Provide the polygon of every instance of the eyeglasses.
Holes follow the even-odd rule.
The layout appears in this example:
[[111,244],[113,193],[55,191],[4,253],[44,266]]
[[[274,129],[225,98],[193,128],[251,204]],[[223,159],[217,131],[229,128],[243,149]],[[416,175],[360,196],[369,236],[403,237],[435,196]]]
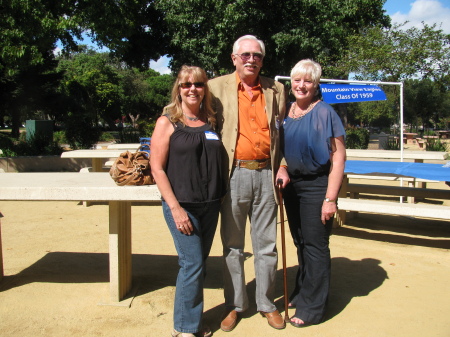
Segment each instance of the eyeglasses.
[[262,53],[254,53],[246,52],[239,54],[234,54],[237,55],[241,58],[243,62],[247,62],[251,57],[252,56],[255,61],[260,62],[263,58],[264,57]]
[[196,88],[202,88],[206,85],[205,84],[204,82],[193,82],[195,83],[189,82],[182,82],[184,83],[179,83],[179,85],[181,88],[188,89],[192,87],[193,84],[195,87]]

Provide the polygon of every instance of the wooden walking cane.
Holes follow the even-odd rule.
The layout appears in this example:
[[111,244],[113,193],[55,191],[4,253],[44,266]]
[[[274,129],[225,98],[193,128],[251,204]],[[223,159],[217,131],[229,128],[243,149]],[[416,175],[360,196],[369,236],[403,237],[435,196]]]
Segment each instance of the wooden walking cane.
[[286,323],[290,321],[288,310],[287,277],[285,243],[284,215],[283,205],[282,188],[283,180],[278,178],[277,183],[279,202],[280,214],[281,230],[282,252],[283,273],[284,295],[284,304],[285,306],[284,311],[285,315],[284,319]]

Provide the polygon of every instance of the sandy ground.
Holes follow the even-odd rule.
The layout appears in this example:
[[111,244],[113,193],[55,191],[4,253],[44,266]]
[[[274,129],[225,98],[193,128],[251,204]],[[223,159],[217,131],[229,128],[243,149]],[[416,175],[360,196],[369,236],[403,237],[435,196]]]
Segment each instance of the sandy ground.
[[[5,276],[0,285],[0,336],[137,336],[170,336],[172,325],[174,287],[178,268],[176,252],[159,206],[137,204],[132,207],[133,269],[134,298],[130,307],[103,305],[109,303],[108,250],[108,207],[104,204],[95,204],[86,208],[75,202],[2,202],[0,204],[4,267]],[[345,227],[334,229],[330,245],[332,257],[332,280],[329,309],[324,323],[299,330],[289,325],[282,331],[273,330],[256,311],[253,294],[255,285],[251,244],[247,239],[246,275],[252,305],[234,331],[226,333],[219,329],[220,318],[224,308],[221,269],[221,242],[217,234],[208,263],[208,274],[205,292],[205,320],[212,328],[215,336],[293,336],[306,335],[310,337],[368,336],[450,336],[450,257],[450,222],[392,216],[360,214],[348,221]],[[288,288],[292,290],[296,267],[296,254],[286,225],[286,239]],[[284,316],[283,281],[281,257],[279,263],[276,304]],[[371,139],[370,148],[378,148],[377,139]],[[406,149],[417,150],[416,146],[407,146]]]
[[[108,205],[96,204],[86,208],[74,202],[9,202],[0,202],[0,211],[5,217],[1,219],[5,276],[0,286],[0,336],[170,336],[172,325],[174,286],[178,267],[176,253],[159,206],[138,205],[132,206],[133,232],[133,280],[136,292],[131,307],[102,305],[109,298],[108,269]],[[205,292],[206,303],[204,319],[212,328],[215,336],[384,336],[450,336],[449,302],[450,280],[450,227],[448,222],[388,216],[359,214],[344,227],[335,230],[331,238],[332,266],[332,282],[329,308],[325,323],[303,329],[297,329],[289,325],[285,330],[279,331],[270,328],[252,305],[234,331],[226,333],[218,329],[223,307],[223,294],[221,272],[221,242],[217,234],[208,264],[208,274]],[[288,283],[291,290],[296,267],[295,253],[288,229],[286,229]],[[251,244],[247,242],[247,259],[245,264],[249,291],[253,303],[255,285]],[[278,308],[283,312],[282,264],[280,258],[276,296]]]

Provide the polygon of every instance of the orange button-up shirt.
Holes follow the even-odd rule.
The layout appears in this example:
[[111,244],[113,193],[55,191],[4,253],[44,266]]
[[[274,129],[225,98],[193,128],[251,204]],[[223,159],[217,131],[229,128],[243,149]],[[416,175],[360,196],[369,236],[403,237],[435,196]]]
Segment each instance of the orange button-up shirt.
[[251,89],[251,96],[245,89],[238,75],[236,73],[238,88],[237,86],[239,110],[239,126],[238,135],[235,153],[235,159],[246,160],[265,159],[270,157],[270,133],[269,126],[265,110],[265,101],[263,92],[259,83]]

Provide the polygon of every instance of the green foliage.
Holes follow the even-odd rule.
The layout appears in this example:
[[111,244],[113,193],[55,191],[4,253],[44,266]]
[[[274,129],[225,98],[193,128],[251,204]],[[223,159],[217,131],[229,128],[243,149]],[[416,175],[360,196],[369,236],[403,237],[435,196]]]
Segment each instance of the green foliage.
[[123,93],[120,84],[120,76],[116,68],[112,64],[113,60],[110,59],[106,53],[97,53],[91,50],[87,50],[84,52],[72,54],[59,59],[58,71],[64,73],[60,88],[60,92],[66,96],[66,106],[67,112],[74,114],[83,114],[83,119],[90,119],[93,124],[98,124],[101,119],[111,126],[115,120],[121,117],[121,99]]
[[399,81],[413,77],[439,79],[448,74],[450,67],[450,36],[444,33],[441,29],[437,29],[436,24],[430,25],[424,24],[422,29],[414,27],[406,30],[402,30],[403,24],[397,24],[390,28],[376,26],[365,29],[361,34],[357,34],[350,37],[347,57],[343,58],[341,66],[351,72],[355,72],[365,79]]
[[443,103],[445,96],[450,94],[448,92],[445,94],[441,93],[437,83],[429,79],[417,80],[419,79],[412,79],[405,82],[404,91],[405,96],[404,113],[404,121],[407,123],[413,123],[416,125],[421,125],[424,127],[436,126],[436,124],[439,120],[439,116],[448,115],[449,113],[444,107]]
[[98,142],[102,131],[99,127],[95,125],[90,117],[86,115],[72,114],[67,117],[66,122],[65,136],[69,145],[73,149],[88,149]]
[[426,147],[426,151],[441,151],[445,152],[449,151],[449,145],[437,138],[428,138],[427,140]]
[[[404,91],[405,95],[404,99],[405,107],[404,112],[405,122],[425,125],[429,125],[430,121],[435,124],[447,116],[449,109],[437,108],[448,99],[450,60],[450,35],[446,34],[435,24],[431,25],[423,24],[422,28],[403,29],[404,24],[397,24],[389,28],[382,27],[377,25],[364,29],[348,39],[349,47],[346,51],[347,55],[342,58],[338,68],[343,73],[356,73],[355,80],[367,80],[396,82],[405,81]],[[388,120],[397,115],[398,124],[400,109],[400,92],[397,86],[393,89],[388,89],[385,85],[384,90],[391,91],[394,96],[390,96],[388,103],[392,105],[387,108],[377,107],[372,111],[373,115],[383,116]],[[416,80],[405,80],[415,78]],[[362,113],[367,117],[367,113]]]
[[115,138],[114,137],[111,133],[107,132],[102,132],[99,139],[101,141],[114,141]]
[[13,146],[14,148],[14,143],[12,139],[3,133],[0,133],[0,149],[2,150],[3,154],[0,154],[0,157],[10,157],[12,152]]
[[152,120],[148,120],[150,121],[140,121],[140,123],[138,124],[140,132],[141,137],[151,137],[153,133],[154,129],[156,125],[156,122]]
[[58,144],[66,144],[67,142],[67,140],[65,136],[65,132],[63,131],[55,131],[53,134],[53,141],[57,143]]
[[40,133],[29,136],[27,141],[19,141],[15,146],[15,152],[20,156],[30,156],[53,155],[60,155],[63,151],[61,147],[55,142],[47,136]]
[[310,0],[306,1],[290,0],[279,1],[273,0],[242,0],[232,1],[212,0],[208,1],[194,0],[156,0],[156,7],[164,13],[164,21],[168,26],[169,55],[173,57],[171,67],[175,72],[184,64],[194,64],[204,67],[213,77],[234,70],[230,57],[233,42],[242,35],[251,34],[258,36],[266,45],[266,54],[263,71],[267,76],[286,75],[295,63],[304,58],[312,58],[323,64],[325,68],[338,62],[347,46],[347,37],[358,32],[364,28],[376,24],[389,25],[389,19],[382,9],[382,2],[375,0],[358,0],[342,2],[338,1],[330,1],[325,5],[321,0]]
[[153,118],[160,115],[164,106],[170,101],[170,95],[174,80],[173,76],[169,75],[161,75],[157,72],[151,69],[142,72],[135,68],[131,69],[120,69],[121,81],[121,87],[123,92],[122,103],[122,109],[125,115],[136,117],[138,116],[142,119]]
[[165,23],[163,19],[164,13],[155,8],[155,1],[143,0],[103,0],[101,1],[93,1],[75,2],[79,8],[79,12],[76,14],[82,17],[84,26],[89,30],[91,37],[102,46],[108,47],[116,57],[131,67],[135,67],[141,69],[147,69],[151,60],[157,60],[163,55],[167,54],[167,45],[169,40]]
[[0,134],[0,147],[3,152],[3,157],[28,156],[60,155],[63,151],[61,147],[54,141],[47,136],[43,134],[39,133],[38,134],[29,136],[27,141],[25,138],[25,131],[20,135],[22,136],[20,140],[16,141],[5,135]]
[[[8,0],[1,3],[0,22],[2,37],[0,45],[0,120],[5,118],[13,122],[12,135],[18,139],[20,124],[28,117],[50,116],[55,121],[68,123],[76,116],[94,130],[99,124],[115,130],[115,122],[125,116],[129,117],[133,122],[156,118],[168,102],[173,76],[147,72],[150,62],[165,54],[172,58],[171,68],[175,73],[183,63],[203,66],[211,77],[234,70],[230,57],[234,40],[244,34],[254,34],[266,43],[266,55],[262,72],[265,76],[286,75],[295,63],[302,58],[312,58],[321,63],[324,69],[324,78],[345,78],[353,72],[367,79],[395,81],[415,76],[433,79],[443,102],[433,115],[427,114],[416,118],[408,112],[406,116],[411,123],[433,124],[444,127],[450,110],[449,84],[449,37],[434,25],[402,31],[401,26],[390,27],[389,18],[383,9],[383,1],[373,0],[335,1],[307,0],[264,1],[250,0],[155,0],[53,1]],[[386,106],[379,105],[355,110],[355,124],[374,125],[398,121],[399,102],[398,93]],[[108,47],[114,58],[96,53],[74,42],[84,31],[100,45]],[[58,40],[62,43],[63,49],[57,70],[53,51]]]
[[369,144],[370,139],[369,132],[367,129],[361,128],[348,127],[347,129],[346,127],[346,148],[353,149],[367,149]]
[[135,129],[130,127],[126,127],[119,130],[119,143],[139,143],[139,140],[140,136],[139,131]]
[[18,73],[27,68],[44,64],[49,56],[53,56],[52,50],[54,49],[56,41],[60,39],[62,43],[68,46],[75,46],[72,34],[80,38],[82,29],[76,16],[72,15],[76,9],[76,3],[69,1],[56,1],[52,2],[39,0],[34,1],[28,0],[10,0],[1,2],[0,21],[2,36],[0,40],[0,72],[7,76],[13,76]]
[[353,103],[348,105],[348,122],[352,125],[356,125],[378,127],[388,126],[398,122],[399,118],[398,114],[396,112],[396,96],[394,92],[395,88],[384,86],[383,89],[388,99],[384,101],[372,101]]

